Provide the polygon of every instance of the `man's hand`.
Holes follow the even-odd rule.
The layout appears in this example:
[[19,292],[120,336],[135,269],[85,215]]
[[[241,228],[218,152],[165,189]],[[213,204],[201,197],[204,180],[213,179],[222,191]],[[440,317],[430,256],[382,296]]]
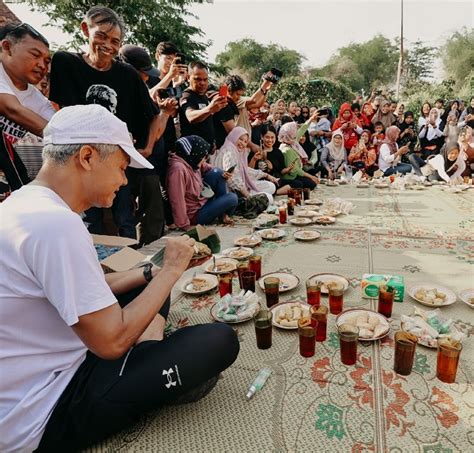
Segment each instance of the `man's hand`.
[[163,101],[159,97],[157,100],[157,104],[159,107],[161,111],[170,116],[174,116],[177,112],[178,107],[178,103],[176,99],[172,98],[163,99]]
[[226,97],[222,96],[215,96],[211,101],[209,105],[209,109],[210,113],[214,114],[222,109],[227,106],[228,102]]
[[310,117],[309,120],[310,124],[312,122],[317,122],[319,117],[319,114],[317,110],[316,109]]
[[180,275],[186,270],[194,253],[194,248],[195,240],[186,235],[178,237],[167,238],[167,240],[163,264],[163,270],[167,269],[171,269],[175,272]]
[[152,154],[153,148],[146,147],[148,148],[141,149],[137,149],[137,150],[143,157],[147,158]]

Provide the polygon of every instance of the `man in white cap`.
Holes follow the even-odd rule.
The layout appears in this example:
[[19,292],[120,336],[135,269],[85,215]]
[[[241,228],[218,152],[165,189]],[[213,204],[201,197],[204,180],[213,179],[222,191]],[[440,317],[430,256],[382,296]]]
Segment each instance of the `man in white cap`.
[[43,166],[35,180],[12,194],[0,207],[0,389],[0,451],[74,451],[88,446],[138,421],[142,414],[168,403],[187,402],[203,397],[217,383],[217,376],[236,359],[239,348],[235,333],[227,326],[219,323],[183,328],[164,338],[163,330],[169,306],[169,292],[188,265],[193,253],[194,241],[186,236],[168,240],[162,269],[150,266],[121,273],[103,275],[91,237],[78,214],[91,206],[106,207],[111,205],[118,189],[126,183],[125,170],[128,165],[138,168],[151,167],[150,163],[136,151],[125,124],[101,105],[79,105],[64,108],[54,115],[44,131]]

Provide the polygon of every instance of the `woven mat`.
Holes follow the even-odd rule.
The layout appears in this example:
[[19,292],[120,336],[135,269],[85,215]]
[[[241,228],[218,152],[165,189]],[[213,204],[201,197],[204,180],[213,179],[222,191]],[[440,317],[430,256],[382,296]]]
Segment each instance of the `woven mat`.
[[[274,329],[272,349],[262,351],[256,348],[252,322],[236,325],[241,343],[241,352],[235,364],[227,370],[214,391],[199,403],[165,408],[144,417],[141,423],[89,450],[93,452],[136,451],[207,452],[222,451],[411,452],[441,453],[474,451],[474,366],[473,361],[474,311],[460,301],[442,310],[444,314],[457,320],[455,325],[467,335],[455,384],[444,384],[436,378],[436,351],[418,345],[414,369],[410,376],[402,377],[393,372],[393,331],[399,329],[400,314],[410,314],[416,304],[406,294],[404,302],[395,304],[391,333],[385,340],[371,344],[359,344],[357,365],[349,368],[341,363],[333,316],[329,317],[327,341],[317,344],[315,356],[306,360],[299,355],[297,332]],[[345,275],[352,284],[345,296],[345,306],[375,308],[374,302],[360,298],[359,280],[363,273],[370,272],[403,275],[406,287],[420,281],[437,282],[457,292],[474,286],[474,219],[473,215],[474,189],[455,195],[435,187],[422,191],[395,192],[389,189],[334,187],[322,187],[315,191],[319,198],[340,197],[351,201],[357,206],[351,215],[338,217],[336,225],[316,228],[323,234],[319,241],[308,243],[296,242],[292,236],[294,227],[285,227],[288,236],[277,242],[265,241],[257,250],[263,257],[263,272],[286,270],[299,276],[302,282],[297,289],[282,295],[281,300],[304,300],[304,280],[316,272],[333,272]],[[217,300],[216,293],[195,298],[184,295],[175,288],[170,320],[175,328],[211,321],[210,308]],[[245,400],[246,389],[262,366],[270,366],[273,372],[264,389],[249,402]],[[224,247],[231,246],[234,238],[249,232],[249,222],[242,222],[233,227],[217,227]]]

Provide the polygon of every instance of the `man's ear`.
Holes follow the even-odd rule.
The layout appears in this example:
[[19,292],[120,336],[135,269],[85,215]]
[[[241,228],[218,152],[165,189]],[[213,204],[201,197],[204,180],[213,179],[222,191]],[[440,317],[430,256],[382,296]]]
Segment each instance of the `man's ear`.
[[84,35],[85,35],[88,39],[90,34],[89,32],[89,28],[87,23],[85,22],[87,21],[82,21],[81,24],[81,29]]
[[98,151],[89,145],[83,145],[77,154],[77,162],[83,169],[87,171],[91,171],[94,166],[94,162],[99,158]]
[[8,39],[5,39],[1,41],[2,53],[5,53],[11,56],[11,52],[12,44]]

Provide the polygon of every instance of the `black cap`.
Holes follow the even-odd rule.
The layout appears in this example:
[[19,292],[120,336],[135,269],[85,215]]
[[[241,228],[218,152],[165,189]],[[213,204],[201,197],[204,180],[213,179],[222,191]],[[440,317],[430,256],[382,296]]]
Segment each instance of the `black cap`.
[[126,44],[121,47],[119,51],[119,57],[122,61],[131,65],[138,71],[142,71],[148,75],[154,77],[159,77],[159,72],[152,64],[151,58],[149,54],[145,48],[136,45]]

